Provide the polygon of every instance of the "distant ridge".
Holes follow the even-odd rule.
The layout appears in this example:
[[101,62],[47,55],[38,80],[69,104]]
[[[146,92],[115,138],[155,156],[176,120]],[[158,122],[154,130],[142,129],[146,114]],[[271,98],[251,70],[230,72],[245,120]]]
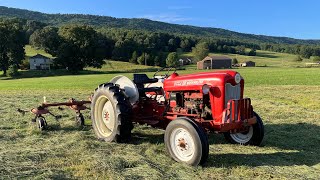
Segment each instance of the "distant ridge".
[[209,37],[221,38],[235,40],[239,40],[244,42],[257,43],[264,43],[289,44],[301,44],[320,45],[320,40],[305,40],[297,39],[286,37],[279,37],[260,35],[248,34],[236,32],[219,28],[199,27],[187,25],[181,25],[149,20],[150,19],[134,18],[131,19],[127,18],[117,18],[106,16],[91,15],[75,14],[49,14],[38,12],[21,9],[4,7],[5,6],[0,6],[0,17],[13,17],[36,21],[43,22],[50,25],[59,26],[66,24],[73,23],[86,24],[96,26],[103,26],[113,28],[118,28],[131,29],[151,31],[157,31],[178,34],[192,35],[196,36]]

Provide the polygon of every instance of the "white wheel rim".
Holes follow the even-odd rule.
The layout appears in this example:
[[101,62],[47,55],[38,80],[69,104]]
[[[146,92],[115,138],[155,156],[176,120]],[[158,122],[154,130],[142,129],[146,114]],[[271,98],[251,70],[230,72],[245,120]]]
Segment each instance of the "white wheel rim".
[[240,144],[244,144],[249,142],[253,136],[253,128],[251,125],[248,131],[244,133],[242,132],[243,133],[238,133],[230,134],[230,137],[235,141]]
[[111,101],[105,96],[101,96],[97,99],[95,109],[96,107],[95,115],[96,121],[95,121],[97,129],[102,136],[107,137],[111,135],[114,129],[115,123],[115,117],[114,108]]
[[195,147],[194,140],[191,135],[188,131],[182,128],[176,128],[178,129],[174,129],[170,138],[170,145],[172,150],[176,157],[182,161],[186,162],[192,159],[192,158],[195,153]]

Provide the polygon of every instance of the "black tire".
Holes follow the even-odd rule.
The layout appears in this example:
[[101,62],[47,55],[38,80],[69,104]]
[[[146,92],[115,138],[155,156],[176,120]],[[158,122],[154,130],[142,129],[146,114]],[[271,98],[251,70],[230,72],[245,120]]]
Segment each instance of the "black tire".
[[38,117],[36,121],[38,126],[39,130],[42,131],[47,129],[47,123],[44,117]]
[[[204,164],[208,158],[209,150],[208,138],[203,129],[190,119],[188,118],[178,118],[170,122],[166,129],[164,138],[165,146],[167,151],[174,160],[178,162],[182,162],[194,166],[196,166],[200,164]],[[179,145],[179,149],[177,148],[176,139],[177,134],[177,130],[182,131],[189,133],[187,136],[185,132],[185,138],[179,138],[178,142],[182,145]],[[183,152],[189,150],[186,148],[187,142],[192,142],[194,146],[193,151],[191,148],[191,154],[184,157]],[[185,141],[185,139],[188,139],[188,135],[190,137],[188,141]],[[182,143],[179,141],[183,141]]]
[[91,113],[92,125],[95,133],[99,139],[109,142],[115,141],[116,142],[128,142],[131,138],[131,132],[133,125],[131,121],[132,113],[132,108],[128,98],[126,98],[122,90],[117,86],[111,83],[105,83],[107,84],[102,84],[96,89],[94,94],[92,98],[91,109]]
[[80,113],[81,114],[77,114],[75,118],[75,123],[76,121],[77,126],[83,127],[85,125],[84,122],[84,118],[82,114]]
[[[229,132],[224,133],[224,136],[227,141],[233,144],[249,145],[260,146],[262,142],[264,135],[264,127],[263,122],[259,115],[255,112],[254,113],[254,114],[257,120],[257,123],[251,126],[247,133],[238,133],[232,134]],[[252,136],[248,135],[250,138],[247,139],[242,141],[238,137],[237,139],[237,135],[242,135],[240,134],[247,135],[245,134],[250,134],[252,133]],[[251,130],[252,132],[250,132]]]

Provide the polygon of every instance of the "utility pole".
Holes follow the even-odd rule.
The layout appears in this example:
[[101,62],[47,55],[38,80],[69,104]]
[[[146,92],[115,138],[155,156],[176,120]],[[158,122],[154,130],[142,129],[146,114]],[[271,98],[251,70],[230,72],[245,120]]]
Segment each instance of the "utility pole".
[[143,53],[144,56],[145,66],[147,66],[147,62],[145,57],[145,53]]

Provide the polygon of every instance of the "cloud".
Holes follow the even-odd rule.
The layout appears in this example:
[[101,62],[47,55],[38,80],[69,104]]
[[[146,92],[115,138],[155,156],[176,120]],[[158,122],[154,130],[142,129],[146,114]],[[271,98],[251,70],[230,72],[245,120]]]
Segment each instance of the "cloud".
[[156,15],[145,15],[138,17],[140,18],[144,18],[153,20],[158,21],[173,23],[178,22],[184,22],[192,20],[192,18],[185,17],[175,14],[160,14]]

